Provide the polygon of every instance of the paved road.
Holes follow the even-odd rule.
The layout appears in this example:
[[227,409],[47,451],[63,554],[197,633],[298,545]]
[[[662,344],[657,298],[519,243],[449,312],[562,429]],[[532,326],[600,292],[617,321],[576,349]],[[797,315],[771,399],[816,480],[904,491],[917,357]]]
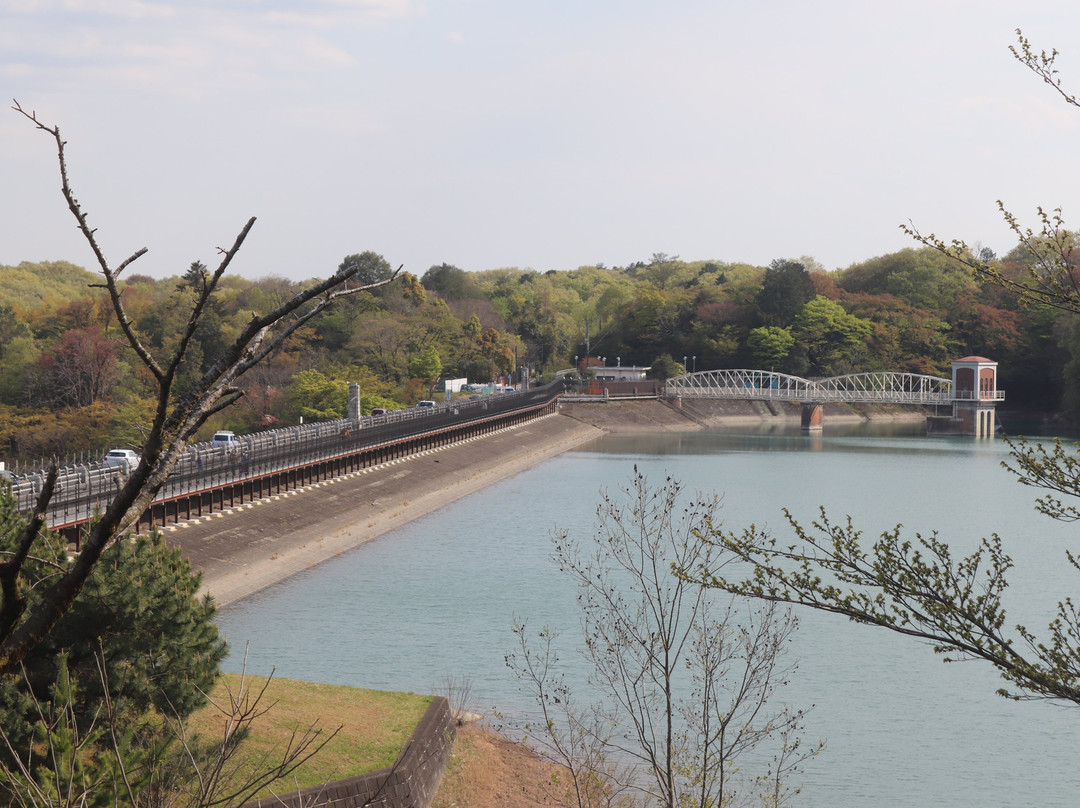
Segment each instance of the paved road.
[[332,557],[481,488],[599,436],[599,429],[557,414],[479,438],[424,453],[188,522],[166,530],[168,542],[181,547],[196,569],[204,573],[204,591],[211,593],[221,607]]

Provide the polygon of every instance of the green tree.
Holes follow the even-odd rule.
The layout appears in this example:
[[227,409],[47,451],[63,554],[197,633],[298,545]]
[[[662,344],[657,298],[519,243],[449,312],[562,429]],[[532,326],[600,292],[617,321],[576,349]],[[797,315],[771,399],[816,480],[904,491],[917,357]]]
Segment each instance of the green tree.
[[415,330],[410,322],[405,318],[384,312],[380,312],[367,319],[357,327],[350,344],[358,361],[369,367],[382,378],[394,382],[399,382],[407,376],[410,346],[414,343]]
[[36,367],[40,352],[31,336],[14,336],[5,346],[0,361],[0,403],[9,404],[25,403],[30,398],[26,383],[28,369]]
[[792,348],[795,344],[795,339],[789,329],[772,326],[767,326],[754,329],[748,334],[747,345],[753,357],[756,367],[771,370],[782,370],[785,366],[788,357]]
[[890,294],[913,307],[930,310],[946,310],[955,305],[961,295],[974,289],[975,285],[971,276],[950,259],[933,249],[908,249],[875,258],[841,272],[839,276],[839,284],[848,291],[876,294]]
[[409,361],[409,377],[423,380],[427,386],[429,396],[432,395],[434,387],[442,373],[442,363],[437,349],[433,346],[428,346]]
[[655,358],[651,364],[650,369],[650,376],[661,381],[665,381],[670,378],[686,373],[686,369],[669,354],[664,354]]
[[665,253],[653,253],[649,263],[640,272],[641,276],[660,289],[668,289],[680,281],[687,273],[686,265],[679,260],[679,256],[671,256]]
[[[0,723],[13,747],[29,754],[29,741],[37,719],[35,703],[49,702],[55,686],[75,687],[69,706],[73,718],[87,733],[107,701],[132,721],[151,710],[184,718],[200,706],[219,675],[219,666],[227,651],[214,622],[215,608],[211,599],[197,594],[202,581],[178,548],[169,548],[157,531],[109,547],[76,601],[45,639],[27,655],[19,672],[5,674],[0,681]],[[56,534],[45,533],[23,572],[32,603],[67,557],[66,545]],[[0,492],[0,554],[6,557],[15,552],[27,520],[18,513],[16,500],[6,485]]]
[[[750,564],[746,578],[684,568],[684,574],[711,587],[765,601],[798,604],[923,640],[947,660],[980,659],[995,667],[1006,684],[998,693],[1012,699],[1042,699],[1080,706],[1080,611],[1070,598],[1057,604],[1057,613],[1041,637],[1024,625],[1010,625],[1005,599],[1013,563],[997,536],[982,539],[976,552],[955,559],[948,544],[936,535],[904,537],[900,525],[869,543],[850,519],[836,521],[823,512],[808,526],[786,513],[791,535],[776,536],[753,526],[743,531],[711,530],[710,541]],[[1022,228],[1014,217],[1002,208],[1010,228],[1035,259],[1030,272],[1011,278],[985,252],[972,250],[960,240],[948,243],[906,227],[916,239],[974,271],[975,275],[1017,293],[1025,301],[1080,316],[1080,298],[1071,251],[1074,235],[1065,229],[1060,214],[1041,214],[1041,233]],[[1006,466],[1022,483],[1048,492],[1037,500],[1037,510],[1051,518],[1072,522],[1080,520],[1080,509],[1069,500],[1080,496],[1080,454],[1056,441],[1051,445],[1010,441],[1011,460]],[[1069,105],[1080,107],[1080,101],[1062,91],[1054,64],[1056,53],[1034,52],[1018,30],[1019,43],[1012,50],[1017,59],[1061,94]],[[1066,563],[1080,572],[1080,558],[1067,551]]]
[[294,375],[286,388],[285,395],[288,402],[290,414],[296,419],[303,418],[309,421],[336,420],[346,418],[348,406],[348,382],[343,379],[330,378],[317,369],[307,369]]
[[21,337],[26,338],[32,337],[32,333],[28,325],[19,318],[11,305],[0,301],[0,359],[2,359],[7,349],[13,340]]
[[188,442],[212,415],[236,402],[243,394],[236,381],[281,346],[295,332],[342,297],[363,291],[363,287],[347,286],[360,268],[350,268],[309,286],[278,307],[264,313],[253,312],[236,337],[188,390],[179,390],[180,371],[199,326],[201,315],[219,292],[220,282],[254,224],[254,218],[248,221],[195,297],[173,350],[158,353],[142,340],[126,308],[120,275],[147,251],[142,248],[117,265],[110,264],[70,184],[66,145],[57,127],[47,125],[16,102],[13,109],[35,128],[48,136],[56,148],[63,197],[81,234],[98,262],[99,284],[105,288],[117,324],[136,363],[153,391],[154,417],[141,446],[139,465],[129,474],[103,514],[91,524],[75,559],[61,558],[47,582],[31,591],[25,579],[43,534],[45,509],[52,497],[58,475],[56,464],[48,471],[35,504],[34,515],[18,535],[14,550],[0,562],[0,673],[12,673],[52,633],[88,583],[103,556],[140,518],[170,475]]
[[982,343],[971,343],[972,349],[966,349],[957,343],[960,337],[946,319],[944,312],[917,309],[891,295],[859,293],[845,296],[844,304],[849,313],[872,324],[872,332],[867,341],[865,352],[873,368],[861,368],[905,371],[942,376],[948,375],[951,361],[959,356],[983,352]]
[[466,378],[476,381],[489,381],[499,374],[508,374],[513,370],[515,357],[515,340],[509,335],[503,333],[494,328],[482,328],[479,320],[475,315],[462,324],[462,341],[458,364],[460,371]]
[[792,323],[790,333],[799,349],[805,351],[810,371],[822,375],[832,375],[850,371],[854,358],[864,351],[866,342],[872,331],[871,323],[849,314],[838,302],[819,296],[805,304]]
[[189,269],[184,273],[178,286],[180,288],[188,288],[198,292],[205,288],[210,278],[209,272],[205,264],[200,261],[194,261],[189,265]]
[[[165,351],[176,351],[186,333],[191,310],[205,293],[207,278],[205,266],[198,262],[194,262],[163,304],[147,311],[137,320],[139,331],[153,348]],[[184,357],[177,369],[177,389],[183,394],[195,388],[203,374],[220,359],[227,346],[224,325],[224,311],[220,301],[213,295],[205,300],[184,349]]]
[[484,297],[484,293],[473,278],[471,274],[455,266],[444,263],[429,268],[423,275],[420,280],[423,287],[448,300],[479,299]]
[[[212,735],[201,736],[173,714],[143,716],[135,721],[113,701],[105,702],[89,727],[81,725],[74,714],[81,698],[77,684],[67,674],[66,660],[58,660],[59,675],[47,701],[34,701],[33,711],[38,718],[32,756],[29,760],[18,757],[0,764],[0,800],[11,808],[142,808],[165,805],[180,808],[219,808],[245,804],[258,792],[293,778],[293,774],[336,736],[340,729],[327,733],[314,725],[294,732],[274,750],[260,752],[258,764],[240,763],[254,723],[271,708],[264,702],[270,679],[252,687],[243,673],[224,698],[215,700],[216,726]],[[6,729],[0,725],[0,743],[9,753],[14,747]]]
[[387,260],[382,256],[372,251],[366,251],[362,253],[346,256],[339,265],[338,272],[352,271],[352,277],[358,282],[364,285],[384,284],[393,279],[395,272]]
[[100,281],[92,272],[65,261],[36,263],[24,262],[15,267],[0,265],[0,299],[15,306],[24,312],[37,310],[48,301],[57,308],[63,302],[77,301],[85,297],[88,285]]
[[790,325],[803,306],[815,297],[816,292],[811,277],[803,264],[796,261],[777,259],[772,262],[766,271],[760,292],[757,297],[759,315],[763,323],[768,326],[786,327]]

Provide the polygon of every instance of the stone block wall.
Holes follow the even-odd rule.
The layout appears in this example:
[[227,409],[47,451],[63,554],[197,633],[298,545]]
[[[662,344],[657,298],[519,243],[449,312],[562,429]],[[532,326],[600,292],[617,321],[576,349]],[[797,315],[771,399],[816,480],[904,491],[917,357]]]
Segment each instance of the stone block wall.
[[446,766],[455,734],[455,725],[446,697],[435,697],[425,714],[406,743],[393,766],[375,772],[336,781],[319,786],[245,803],[244,808],[429,808]]

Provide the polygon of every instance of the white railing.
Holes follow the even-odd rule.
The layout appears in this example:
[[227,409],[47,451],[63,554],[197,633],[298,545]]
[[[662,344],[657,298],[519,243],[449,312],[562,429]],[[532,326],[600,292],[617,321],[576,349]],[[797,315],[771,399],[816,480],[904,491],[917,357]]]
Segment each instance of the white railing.
[[889,372],[870,372],[819,379],[807,379],[787,374],[751,369],[727,369],[695,372],[667,380],[664,394],[669,397],[710,398],[826,403],[834,402],[855,403],[884,403],[933,405],[948,404],[958,400],[995,402],[1004,400],[1004,391],[954,391],[951,379],[911,373]]

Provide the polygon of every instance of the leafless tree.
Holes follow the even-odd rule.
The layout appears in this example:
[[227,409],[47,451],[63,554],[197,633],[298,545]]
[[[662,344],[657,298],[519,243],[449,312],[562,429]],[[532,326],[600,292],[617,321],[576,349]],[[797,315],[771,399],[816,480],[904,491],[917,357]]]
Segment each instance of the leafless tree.
[[[982,660],[993,666],[1006,683],[997,694],[1016,700],[1043,699],[1071,706],[1080,705],[1080,610],[1072,598],[1056,603],[1056,613],[1041,635],[1021,624],[1012,624],[1008,609],[1009,577],[1015,564],[998,535],[982,538],[975,552],[955,557],[950,543],[937,534],[907,536],[899,524],[871,540],[850,518],[830,518],[823,508],[809,525],[784,509],[790,530],[775,534],[752,525],[741,531],[714,530],[710,540],[745,563],[732,576],[702,572],[698,577],[709,587],[769,602],[804,606],[921,640],[947,661]],[[1004,219],[1017,238],[1024,258],[1019,272],[994,259],[993,253],[956,239],[948,242],[909,225],[901,227],[918,241],[965,265],[975,277],[1014,293],[1022,304],[1080,314],[1080,256],[1076,231],[1066,228],[1061,210],[1038,209],[1039,229],[1026,228],[998,201]],[[1070,522],[1080,519],[1080,509],[1069,502],[1080,497],[1080,456],[1059,440],[1047,444],[1021,439],[1009,442],[1011,459],[1002,463],[1022,484],[1046,490],[1035,509],[1055,519]],[[1080,100],[1063,87],[1056,66],[1057,51],[1036,51],[1018,28],[1016,45],[1009,47],[1015,58],[1056,92],[1069,106],[1080,109]],[[1066,564],[1080,572],[1080,556],[1066,550]]]
[[[580,542],[563,533],[556,534],[554,560],[576,584],[582,616],[583,651],[603,712],[592,715],[570,707],[570,689],[552,674],[551,631],[540,632],[540,646],[529,647],[522,624],[515,627],[522,649],[507,659],[544,710],[544,725],[560,758],[585,772],[580,779],[591,786],[596,780],[608,786],[585,795],[634,794],[636,803],[674,808],[704,808],[760,802],[778,805],[798,791],[787,784],[802,763],[822,749],[822,743],[804,746],[799,738],[805,712],[769,704],[793,670],[782,654],[797,621],[787,610],[769,607],[751,611],[742,600],[721,609],[704,587],[676,571],[691,569],[720,569],[724,560],[707,539],[720,506],[717,496],[684,497],[681,485],[670,478],[654,489],[635,467],[633,481],[623,492],[625,500],[602,495],[594,541]],[[752,750],[761,753],[772,743],[777,747],[773,761],[756,777],[735,777],[736,763]],[[638,771],[635,779],[612,778],[611,761],[631,761]],[[578,800],[578,806],[597,805],[595,801]]]
[[[1047,210],[1041,206],[1037,207],[1038,231],[1024,226],[1001,199],[997,204],[1005,222],[1027,255],[1023,271],[1019,275],[1004,272],[1000,262],[994,260],[993,252],[970,246],[959,238],[946,242],[933,233],[924,234],[912,222],[901,226],[902,230],[919,242],[940,252],[966,267],[979,280],[993,284],[1016,294],[1020,304],[1044,306],[1072,313],[1080,313],[1080,274],[1075,270],[1080,259],[1076,230],[1067,228],[1061,209]],[[1017,43],[1008,47],[1014,58],[1051,88],[1070,106],[1080,109],[1080,98],[1068,92],[1062,84],[1056,64],[1057,49],[1036,51],[1021,30],[1016,29]]]
[[127,344],[155,385],[156,401],[154,417],[141,450],[141,462],[85,537],[76,559],[31,602],[20,582],[22,567],[43,527],[45,508],[53,493],[57,468],[48,474],[30,520],[19,539],[17,550],[0,564],[0,671],[13,671],[30,650],[38,644],[73,603],[104,550],[135,524],[166,480],[190,438],[211,415],[234,403],[242,394],[236,380],[270,354],[295,331],[340,298],[372,287],[350,283],[361,267],[344,266],[327,279],[314,283],[268,313],[252,313],[246,326],[190,391],[180,396],[175,389],[178,375],[203,313],[207,310],[222,278],[253,227],[255,218],[249,219],[230,247],[221,249],[217,269],[206,272],[198,286],[185,326],[174,349],[163,356],[155,356],[145,345],[124,308],[122,273],[148,250],[141,248],[115,266],[108,261],[69,182],[65,143],[57,126],[47,125],[16,101],[12,109],[43,133],[51,137],[56,145],[63,197],[95,259],[114,314]]
[[620,808],[633,804],[628,785],[634,780],[632,768],[616,761],[608,749],[613,737],[613,726],[598,705],[578,705],[573,692],[563,676],[557,672],[558,657],[553,645],[558,634],[548,626],[541,629],[530,639],[526,622],[516,621],[513,630],[518,639],[518,649],[506,656],[506,663],[536,702],[541,714],[536,721],[515,722],[515,729],[520,728],[536,751],[568,772],[568,783],[555,789],[554,798],[568,808]]
[[313,724],[305,728],[294,729],[284,744],[265,756],[261,766],[253,767],[236,755],[252,726],[270,711],[273,705],[266,703],[266,695],[272,676],[253,687],[245,671],[234,689],[228,688],[223,699],[209,701],[219,718],[220,736],[207,747],[189,736],[182,721],[175,719],[169,722],[170,735],[178,740],[181,754],[178,758],[179,765],[172,770],[175,779],[170,788],[161,790],[167,795],[183,794],[182,808],[220,808],[242,804],[264,789],[286,781],[339,733],[340,727],[328,732]]
[[[695,626],[685,665],[693,681],[690,696],[680,702],[681,732],[678,745],[682,755],[681,769],[686,780],[685,802],[694,806],[757,804],[779,808],[800,791],[791,781],[804,762],[824,749],[823,741],[806,745],[800,736],[806,711],[790,707],[774,710],[769,703],[795,671],[785,657],[784,647],[799,624],[792,613],[773,604],[751,610],[743,601],[737,613],[731,604],[718,618],[710,618]],[[751,779],[738,777],[743,756],[763,745],[773,746],[773,760]]]
[[[109,803],[144,808],[219,808],[243,804],[261,791],[285,781],[337,735],[341,727],[329,732],[314,725],[293,731],[283,744],[266,753],[254,768],[239,753],[253,726],[271,710],[265,699],[273,675],[253,686],[245,668],[234,688],[228,688],[222,698],[209,698],[209,708],[215,711],[219,734],[214,739],[192,735],[182,719],[162,715],[156,731],[148,736],[132,733],[122,712],[107,696],[90,726],[81,727],[76,712],[73,684],[64,674],[48,703],[34,699],[42,733],[30,757],[18,753],[1,727],[0,742],[9,749],[11,762],[0,766],[0,794],[12,808],[72,808]],[[97,657],[103,692],[109,694],[105,663]]]

